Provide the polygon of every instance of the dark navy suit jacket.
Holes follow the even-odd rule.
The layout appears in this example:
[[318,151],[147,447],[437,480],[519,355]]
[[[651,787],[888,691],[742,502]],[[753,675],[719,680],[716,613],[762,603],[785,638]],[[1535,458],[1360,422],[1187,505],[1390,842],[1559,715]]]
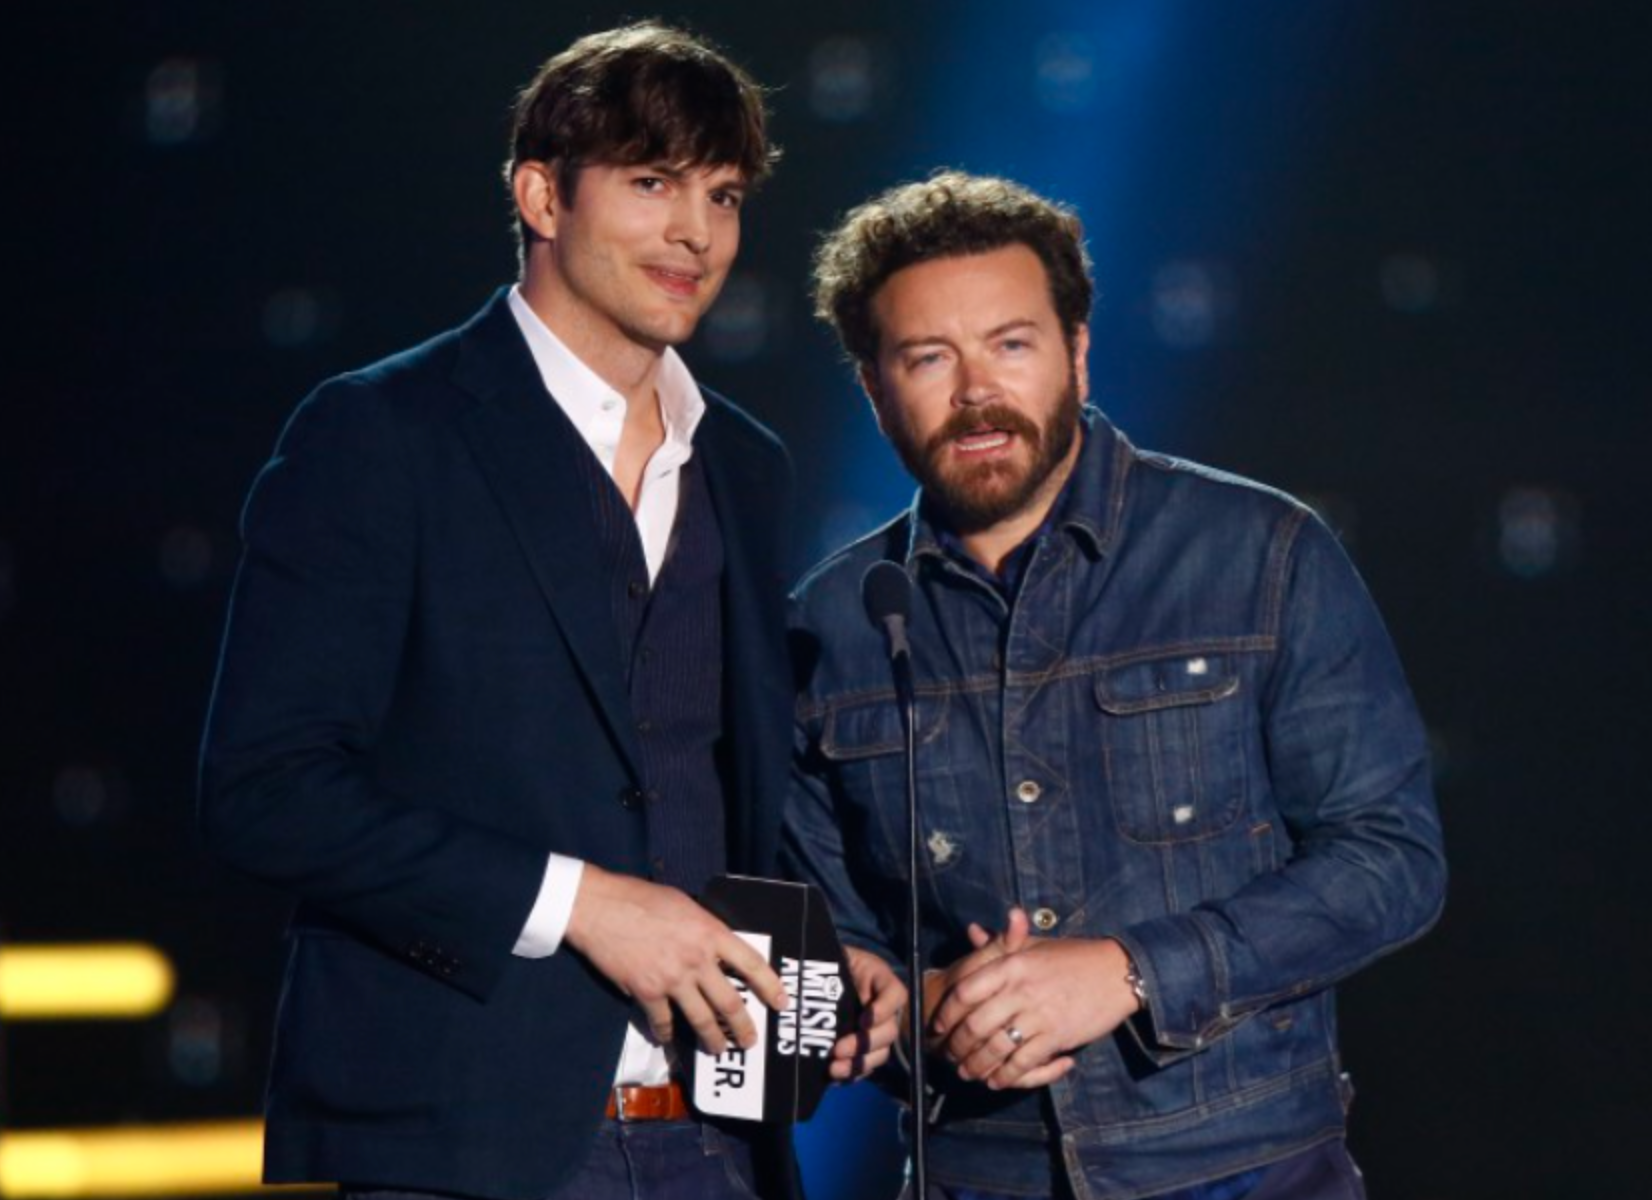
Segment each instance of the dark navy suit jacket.
[[[539,888],[548,851],[572,855],[614,870],[646,876],[645,814],[631,797],[642,782],[617,634],[576,456],[591,453],[546,390],[501,292],[466,326],[365,370],[327,382],[299,407],[254,486],[243,519],[244,550],[204,745],[200,821],[210,848],[230,862],[298,896],[267,1103],[266,1175],[271,1181],[346,1180],[507,1199],[545,1195],[574,1169],[594,1135],[623,1039],[629,1003],[570,950],[532,961],[511,955]],[[766,429],[713,395],[693,443],[725,539],[723,749],[732,869],[773,874],[788,757],[792,698],[784,644],[785,528],[791,474],[783,449]]]

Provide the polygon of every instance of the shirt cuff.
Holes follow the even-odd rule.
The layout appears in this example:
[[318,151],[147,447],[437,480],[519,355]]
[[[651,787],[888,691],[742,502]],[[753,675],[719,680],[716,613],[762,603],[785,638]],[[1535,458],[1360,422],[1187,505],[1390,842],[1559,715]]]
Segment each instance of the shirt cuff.
[[556,854],[550,854],[538,896],[513,951],[514,956],[533,959],[549,957],[558,951],[567,929],[584,868],[583,860]]

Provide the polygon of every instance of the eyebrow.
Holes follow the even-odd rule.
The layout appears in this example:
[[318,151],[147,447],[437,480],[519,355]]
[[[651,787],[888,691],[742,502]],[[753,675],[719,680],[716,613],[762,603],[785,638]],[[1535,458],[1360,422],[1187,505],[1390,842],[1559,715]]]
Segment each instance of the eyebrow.
[[1037,331],[1039,327],[1035,319],[1022,317],[1010,320],[988,330],[984,337],[989,340],[994,339],[1014,330],[1023,329],[1030,329]]
[[[640,169],[665,178],[675,183],[681,182],[693,171],[704,170],[711,174],[717,171],[725,164],[716,164],[708,166],[675,166],[660,162],[654,163],[642,162],[633,165],[633,169]],[[746,191],[749,187],[748,180],[738,168],[728,164],[728,169],[734,172],[733,178],[713,185],[720,189]]]
[[[993,340],[1009,332],[1020,329],[1038,330],[1038,324],[1033,318],[1014,318],[990,329],[983,335],[983,340]],[[901,352],[924,346],[942,345],[948,343],[950,339],[937,335],[922,335],[901,340],[891,346],[892,351]]]

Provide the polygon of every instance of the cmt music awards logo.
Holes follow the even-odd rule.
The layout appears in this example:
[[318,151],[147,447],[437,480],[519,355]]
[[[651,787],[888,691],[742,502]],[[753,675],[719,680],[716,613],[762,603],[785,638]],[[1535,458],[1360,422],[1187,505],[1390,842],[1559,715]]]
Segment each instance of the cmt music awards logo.
[[784,1056],[827,1058],[838,1037],[838,1009],[844,990],[838,962],[782,957],[780,974],[782,982],[793,1003],[788,1009],[778,1014],[777,1051]]

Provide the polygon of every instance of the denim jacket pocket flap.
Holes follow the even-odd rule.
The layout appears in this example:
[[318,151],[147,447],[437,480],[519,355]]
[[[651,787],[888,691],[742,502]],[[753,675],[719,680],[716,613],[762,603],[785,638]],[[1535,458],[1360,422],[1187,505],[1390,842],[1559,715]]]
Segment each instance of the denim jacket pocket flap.
[[[900,709],[892,694],[871,699],[831,706],[825,716],[819,742],[821,753],[833,762],[851,762],[900,752],[904,746],[904,734]],[[916,740],[922,746],[938,736],[944,727],[949,706],[949,695],[918,696],[916,707]]]
[[1096,702],[1103,711],[1116,716],[1129,716],[1183,706],[1208,704],[1231,697],[1240,689],[1240,678],[1236,673],[1224,672],[1220,662],[1196,655],[1178,655],[1105,670],[1095,681]]
[[1094,681],[1095,700],[1101,712],[1101,734],[1107,791],[1120,834],[1131,842],[1162,845],[1206,840],[1236,828],[1247,795],[1250,729],[1255,717],[1240,699],[1241,678],[1232,660],[1179,650],[1104,670]]

